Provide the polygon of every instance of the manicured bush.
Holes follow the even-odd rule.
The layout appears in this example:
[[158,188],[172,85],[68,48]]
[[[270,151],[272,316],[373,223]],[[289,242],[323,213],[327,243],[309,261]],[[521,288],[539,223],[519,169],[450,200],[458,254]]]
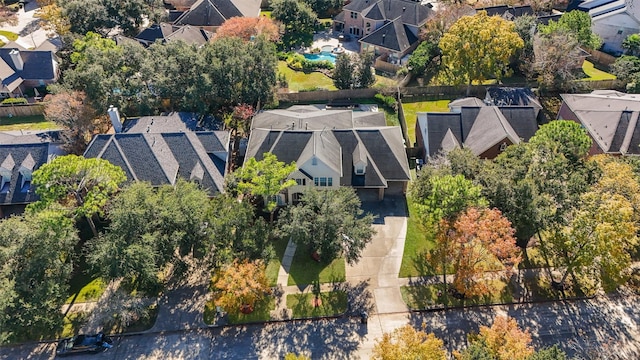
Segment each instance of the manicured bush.
[[289,67],[294,70],[307,72],[316,70],[321,69],[326,69],[330,70],[334,68],[334,64],[329,61],[325,60],[321,61],[311,61],[307,60],[304,56],[300,54],[294,53],[289,56],[286,61]]
[[23,98],[6,98],[8,99],[4,99],[0,104],[4,105],[13,104],[28,104],[28,103],[27,99]]
[[387,96],[379,93],[374,96],[374,97],[377,102],[386,108],[390,110],[397,111],[398,104],[396,99],[392,96]]

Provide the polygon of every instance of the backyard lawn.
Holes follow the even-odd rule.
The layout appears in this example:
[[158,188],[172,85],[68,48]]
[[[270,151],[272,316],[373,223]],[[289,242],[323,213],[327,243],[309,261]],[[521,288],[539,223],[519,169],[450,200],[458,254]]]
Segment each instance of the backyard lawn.
[[448,104],[452,100],[430,100],[432,101],[404,102],[403,103],[403,107],[409,138],[412,144],[416,142],[415,131],[415,126],[417,118],[417,112],[449,112]]
[[594,64],[586,60],[583,62],[582,69],[587,76],[588,77],[581,80],[588,80],[586,81],[595,80],[615,80],[617,76],[598,69],[594,67]]
[[10,118],[8,117],[0,117],[0,131],[25,130],[41,130],[56,129],[60,127],[53,122],[46,121],[43,115],[34,115],[32,116],[15,116]]
[[311,256],[311,254],[299,246],[294,256],[290,270],[290,275],[288,281],[288,285],[299,285],[299,286],[312,284],[318,281],[322,283],[342,282],[346,280],[345,269],[345,260],[341,258],[336,259],[329,263],[315,261]]
[[307,73],[290,69],[284,61],[278,61],[278,71],[280,74],[284,74],[288,82],[290,91],[296,91],[316,89],[320,88],[330,90],[336,90],[336,88],[333,84],[333,80],[322,73],[316,72]]

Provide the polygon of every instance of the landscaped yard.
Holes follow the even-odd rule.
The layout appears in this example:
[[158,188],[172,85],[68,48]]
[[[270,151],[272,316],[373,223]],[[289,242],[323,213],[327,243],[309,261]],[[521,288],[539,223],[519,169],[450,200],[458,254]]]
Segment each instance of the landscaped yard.
[[8,117],[0,117],[0,131],[25,130],[39,130],[56,129],[60,127],[53,122],[46,121],[43,115],[34,115],[32,116],[15,116],[10,118]]
[[8,31],[4,30],[0,30],[0,36],[3,36],[7,38],[8,40],[13,41],[17,40],[19,36],[18,34]]
[[[271,317],[270,312],[275,309],[275,298],[272,296],[268,296],[264,299],[254,305],[254,311],[248,314],[244,314],[240,313],[236,314],[228,314],[228,322],[232,324],[237,324],[253,322],[260,322],[269,321]],[[204,313],[204,322],[207,324],[213,324],[216,319],[216,307],[213,301],[206,302]]]
[[266,267],[266,275],[269,282],[270,286],[275,286],[277,283],[278,274],[281,266],[281,259],[283,258],[288,242],[288,238],[283,238],[276,240],[273,244],[275,252],[275,257],[269,261]]
[[581,80],[588,80],[586,81],[595,80],[615,80],[617,76],[598,69],[594,67],[594,64],[586,60],[583,62],[582,69],[585,74],[588,77]]
[[106,285],[102,279],[98,278],[91,281],[85,285],[77,292],[78,296],[74,301],[75,293],[68,297],[65,303],[68,304],[72,302],[77,303],[94,301],[98,300],[104,291],[106,287]]
[[434,247],[434,235],[433,230],[425,229],[419,220],[415,206],[412,201],[411,198],[407,197],[407,203],[409,215],[403,257],[399,277],[415,277],[425,275],[434,275],[434,272],[429,267],[426,261],[426,252]]
[[415,132],[415,126],[417,119],[417,112],[449,112],[448,104],[452,100],[430,100],[432,101],[403,102],[403,107],[409,138],[411,143],[415,143],[416,139]]
[[313,259],[310,253],[299,246],[294,256],[290,270],[290,275],[288,281],[288,285],[308,285],[319,281],[321,283],[343,282],[346,278],[345,271],[345,260],[342,258],[336,259],[328,264],[324,262],[318,262]]
[[315,89],[319,89],[336,90],[336,88],[333,84],[333,80],[320,72],[313,72],[307,73],[290,69],[284,61],[278,61],[278,72],[286,77],[290,91],[297,91]]
[[438,306],[442,305],[446,302],[447,306],[477,305],[482,304],[492,304],[509,303],[513,301],[513,295],[511,287],[505,282],[500,280],[490,280],[493,286],[499,290],[485,296],[468,298],[463,300],[459,300],[450,295],[444,297],[444,284],[439,284],[419,286],[405,286],[401,287],[401,292],[403,299],[410,309],[414,310],[427,309],[434,306]]
[[337,315],[343,314],[347,308],[347,294],[342,291],[333,291],[331,292],[322,292],[320,295],[321,304],[319,306],[315,306],[311,303],[315,296],[313,293],[297,294],[293,294],[287,295],[286,303],[288,308],[292,310],[292,318],[306,318]]

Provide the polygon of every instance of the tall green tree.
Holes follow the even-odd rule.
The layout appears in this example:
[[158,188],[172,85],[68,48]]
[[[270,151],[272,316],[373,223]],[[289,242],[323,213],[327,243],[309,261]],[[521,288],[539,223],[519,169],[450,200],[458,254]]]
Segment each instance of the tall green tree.
[[364,214],[360,201],[352,188],[342,187],[336,190],[319,190],[312,188],[306,190],[300,204],[286,208],[280,226],[285,234],[292,237],[296,243],[318,253],[321,258],[328,262],[343,255],[348,263],[355,263],[360,257],[362,250],[371,240],[375,232],[372,227],[373,218],[372,214]]
[[626,51],[629,55],[636,55],[640,54],[640,34],[636,33],[637,34],[632,34],[630,35],[623,41],[622,46]]
[[481,11],[472,16],[463,16],[453,24],[440,40],[439,46],[442,51],[442,59],[444,68],[456,84],[468,84],[467,95],[474,80],[479,82],[493,78],[500,80],[504,76],[509,76],[512,72],[509,68],[509,62],[511,58],[525,44],[516,31],[513,22],[504,19],[499,16],[488,16],[486,11]]
[[297,169],[295,162],[288,164],[279,161],[275,155],[270,153],[265,153],[262,160],[259,161],[254,158],[250,158],[241,169],[237,170],[236,177],[239,180],[237,186],[239,191],[245,194],[252,196],[264,204],[264,210],[272,214],[277,206],[276,196],[286,189],[296,184],[295,180],[288,178],[291,173]]
[[70,25],[71,31],[80,34],[84,34],[89,31],[98,32],[105,36],[109,34],[113,29],[118,28],[126,34],[133,35],[139,30],[143,23],[143,19],[148,19],[152,22],[157,22],[165,17],[163,2],[158,0],[71,0],[69,1],[59,2],[64,16],[68,18]]
[[56,158],[51,162],[42,166],[33,173],[33,183],[36,187],[36,192],[41,200],[28,206],[33,209],[41,209],[57,203],[70,210],[77,216],[82,216],[86,218],[93,232],[94,236],[98,235],[93,219],[97,215],[102,215],[105,205],[112,195],[116,193],[126,179],[126,175],[122,169],[106,160],[94,158],[86,158],[74,155],[67,155]]
[[287,50],[292,47],[305,46],[309,46],[313,41],[313,33],[318,20],[316,14],[307,3],[297,0],[274,0],[271,5],[273,9],[272,14],[272,18],[283,23],[284,31],[281,42],[283,49]]
[[440,67],[440,50],[437,42],[433,42],[428,40],[424,40],[418,46],[410,56],[407,64],[411,73],[417,76],[426,78],[427,82],[431,78],[436,75]]
[[374,54],[370,52],[366,52],[358,56],[358,62],[355,67],[357,71],[356,76],[354,83],[355,88],[367,88],[373,85],[376,81],[375,74],[372,70],[373,63],[374,59]]
[[354,65],[352,61],[351,55],[344,53],[338,55],[333,73],[333,80],[334,86],[339,89],[348,89],[352,88],[353,84],[354,70],[355,70]]
[[545,35],[549,35],[558,31],[568,31],[578,42],[582,46],[593,49],[598,49],[603,41],[598,36],[592,32],[591,15],[587,12],[576,10],[572,11],[563,13],[561,17],[556,21],[550,20],[548,24],[539,26],[539,32]]
[[624,55],[616,59],[615,63],[611,67],[611,72],[617,76],[617,78],[627,83],[626,88],[628,93],[640,93],[640,58],[628,55]]
[[68,284],[73,268],[73,249],[79,240],[73,219],[67,216],[67,212],[55,205],[21,217],[14,217],[0,221],[0,305],[0,344],[9,341],[21,341],[35,339],[41,336],[54,334],[62,328],[63,314],[60,310],[68,295]]

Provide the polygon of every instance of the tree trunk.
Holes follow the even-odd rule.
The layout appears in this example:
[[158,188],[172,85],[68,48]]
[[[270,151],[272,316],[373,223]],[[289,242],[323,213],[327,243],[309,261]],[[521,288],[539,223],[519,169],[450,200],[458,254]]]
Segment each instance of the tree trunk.
[[467,97],[471,95],[470,94],[472,82],[470,79],[467,85],[466,94]]
[[85,216],[90,227],[94,236],[94,237],[98,237],[98,233],[94,222],[92,216],[86,215],[88,216]]

